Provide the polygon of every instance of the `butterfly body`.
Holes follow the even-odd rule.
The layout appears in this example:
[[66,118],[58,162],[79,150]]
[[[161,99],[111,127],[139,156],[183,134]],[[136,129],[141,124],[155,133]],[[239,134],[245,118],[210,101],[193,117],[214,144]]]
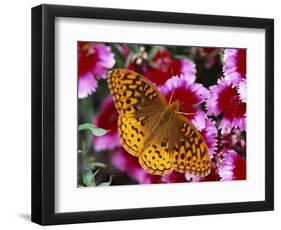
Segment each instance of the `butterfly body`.
[[203,138],[199,132],[187,118],[179,113],[180,103],[179,101],[168,103],[164,97],[154,85],[142,76],[135,72],[125,69],[114,69],[108,73],[108,85],[114,101],[115,106],[119,114],[118,123],[118,130],[120,142],[127,152],[138,158],[140,165],[147,171],[152,174],[161,175],[170,172],[172,169],[183,173],[188,172],[195,175],[205,176],[209,174],[210,170],[210,159],[207,146]]
[[155,137],[159,131],[160,133],[163,126],[164,126],[172,120],[176,114],[179,108],[179,102],[177,101],[172,104],[167,106],[163,111],[158,114],[160,114],[159,118],[154,125],[150,133],[145,139],[144,144],[144,149],[149,143],[149,142],[153,140],[153,137]]

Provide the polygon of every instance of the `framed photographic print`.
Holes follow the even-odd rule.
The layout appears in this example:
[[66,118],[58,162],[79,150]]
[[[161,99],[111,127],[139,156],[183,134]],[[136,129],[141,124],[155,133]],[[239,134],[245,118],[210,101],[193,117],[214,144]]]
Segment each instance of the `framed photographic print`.
[[168,217],[273,210],[274,204],[274,163],[274,20],[269,19],[207,15],[84,7],[49,5],[40,5],[32,9],[32,221],[43,225]]

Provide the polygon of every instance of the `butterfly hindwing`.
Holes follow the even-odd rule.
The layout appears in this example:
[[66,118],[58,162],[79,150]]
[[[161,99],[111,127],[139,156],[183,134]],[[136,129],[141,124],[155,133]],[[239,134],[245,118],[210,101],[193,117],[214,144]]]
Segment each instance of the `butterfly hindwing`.
[[201,135],[188,119],[180,115],[177,115],[178,131],[180,132],[174,144],[174,147],[172,153],[172,166],[175,170],[183,173],[187,172],[191,174],[201,176],[205,176],[209,174],[211,167],[211,162],[206,143]]
[[[171,171],[172,164],[171,163],[171,141],[173,141],[174,135],[171,135],[172,128],[175,124],[172,119],[164,124],[166,125],[161,125],[153,131],[150,131],[146,138],[144,143],[144,147],[142,152],[139,156],[139,161],[142,167],[147,171],[152,174],[160,175],[168,173]],[[154,118],[154,123],[158,123],[156,122],[162,119],[160,117],[155,119]],[[168,137],[173,137],[171,138]]]
[[164,145],[159,142],[154,142],[156,143],[152,143],[147,147],[146,147],[140,155],[139,158],[140,165],[148,172],[152,174],[159,175],[165,174],[170,172],[171,168],[170,154],[169,154],[167,145],[164,144]]
[[138,118],[134,117],[129,117],[120,115],[118,119],[118,127],[119,139],[122,145],[126,151],[135,156],[138,156],[143,147],[144,140],[145,134],[145,124],[147,120],[147,116],[142,116]]

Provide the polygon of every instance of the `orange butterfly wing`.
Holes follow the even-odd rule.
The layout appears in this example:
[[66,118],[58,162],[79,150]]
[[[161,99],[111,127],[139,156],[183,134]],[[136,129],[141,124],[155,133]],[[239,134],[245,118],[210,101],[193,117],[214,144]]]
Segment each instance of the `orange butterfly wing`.
[[210,173],[211,167],[211,161],[207,145],[204,139],[200,133],[189,120],[185,117],[181,115],[176,114],[175,123],[178,124],[174,126],[177,130],[177,140],[174,140],[173,147],[172,155],[171,156],[172,166],[175,170],[183,173],[187,172],[194,175],[202,176],[206,176]]

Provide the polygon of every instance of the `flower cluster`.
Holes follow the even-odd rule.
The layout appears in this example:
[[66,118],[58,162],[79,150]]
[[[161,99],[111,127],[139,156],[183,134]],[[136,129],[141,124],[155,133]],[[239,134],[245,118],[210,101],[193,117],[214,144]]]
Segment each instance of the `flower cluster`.
[[97,81],[106,77],[107,69],[112,68],[115,63],[114,55],[111,51],[110,47],[100,43],[97,44],[85,42],[79,42],[78,45],[78,98],[84,98],[96,91],[97,85]]
[[[96,126],[111,131],[102,136],[93,136],[92,141],[92,151],[102,160],[106,162],[107,166],[105,171],[116,176],[112,184],[133,184],[189,182],[237,180],[246,179],[246,104],[247,100],[246,85],[246,50],[240,49],[204,48],[161,46],[89,43],[80,42],[78,46],[79,57],[78,78],[79,85],[78,94],[79,98],[94,98],[89,102],[91,107],[99,107],[91,112],[92,121]],[[113,67],[130,69],[140,73],[155,84],[168,101],[173,92],[173,100],[180,100],[180,111],[186,113],[188,118],[200,132],[205,140],[208,147],[211,160],[211,173],[205,177],[195,176],[174,171],[161,176],[151,175],[140,166],[137,159],[128,153],[122,148],[118,138],[117,127],[118,115],[110,95],[103,95],[103,101],[97,101],[95,94],[99,80],[103,82],[108,69]],[[90,108],[81,100],[79,110],[86,110]],[[85,122],[87,111],[81,111],[80,120]]]

